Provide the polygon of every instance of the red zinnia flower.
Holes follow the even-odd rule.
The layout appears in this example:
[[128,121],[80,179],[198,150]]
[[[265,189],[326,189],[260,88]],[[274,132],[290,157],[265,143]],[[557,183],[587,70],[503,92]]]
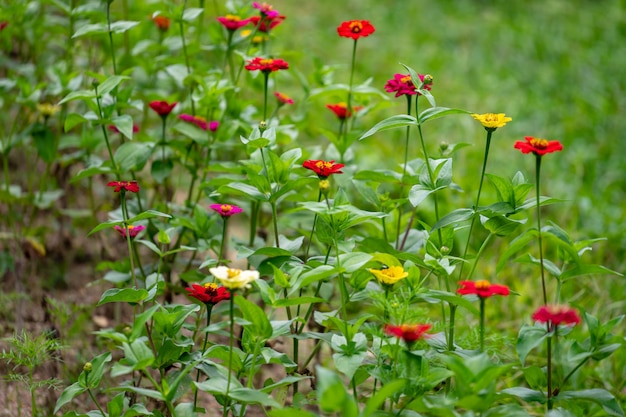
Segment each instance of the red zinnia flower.
[[220,17],[222,16],[216,18],[227,30],[234,31],[250,23],[251,19],[250,18],[246,19],[242,19],[236,15],[227,14],[226,16]]
[[262,15],[271,18],[277,17],[279,14],[279,12],[273,9],[273,6],[268,4],[265,2],[261,3],[257,2],[253,2],[252,4],[254,8],[258,9]]
[[218,213],[223,217],[229,217],[235,214],[241,213],[243,210],[239,207],[235,205],[223,204],[213,204],[209,206],[213,210]]
[[486,280],[480,280],[478,281],[460,281],[459,284],[461,286],[457,291],[458,294],[464,295],[473,294],[478,296],[482,298],[486,298],[490,297],[494,295],[498,295],[509,296],[509,289],[506,285],[491,284]]
[[[327,104],[326,107],[335,113],[335,114],[339,119],[343,120],[347,118],[352,116],[352,111],[348,111],[346,102],[341,102],[336,104]],[[363,108],[362,106],[353,106],[352,109],[356,112]]]
[[387,324],[384,328],[385,333],[391,336],[395,336],[403,340],[408,343],[411,343],[426,337],[425,333],[433,327],[429,324],[417,324],[411,325],[407,324],[399,325],[393,325]]
[[139,187],[136,181],[132,180],[134,181],[112,181],[107,184],[107,186],[111,187],[115,187],[114,192],[120,192],[123,188],[123,190],[132,192],[136,193],[139,192]]
[[207,283],[203,285],[194,284],[190,287],[184,288],[189,292],[189,296],[193,297],[206,304],[214,305],[222,301],[231,299],[231,295],[225,287],[221,287],[214,283]]
[[294,100],[288,96],[284,94],[279,92],[275,92],[274,94],[281,105],[282,104],[290,104],[290,105],[294,104]]
[[153,101],[149,103],[150,108],[151,108],[158,114],[162,117],[165,117],[169,115],[173,109],[177,104],[177,102],[169,103],[166,101]]
[[355,40],[361,37],[365,37],[370,35],[370,34],[374,33],[375,29],[373,25],[372,26],[368,20],[350,20],[342,23],[337,29],[339,36],[344,37],[351,38]]
[[199,116],[195,116],[187,114],[179,114],[179,119],[193,124],[203,130],[209,130],[215,132],[219,126],[219,121],[212,121],[208,123],[204,117]]
[[[119,129],[114,125],[109,125],[108,128],[111,132],[116,133],[120,133]],[[135,133],[139,132],[139,126],[135,124],[133,124],[132,130],[134,134]]]
[[0,31],[3,31],[5,28],[9,23],[8,21],[1,21],[0,24]]
[[557,305],[544,305],[537,310],[532,316],[533,320],[542,323],[550,323],[551,327],[557,326],[561,324],[570,325],[572,326],[580,323],[580,318],[576,310],[567,306]]
[[277,15],[274,17],[265,17],[253,16],[248,20],[253,23],[257,27],[259,32],[267,33],[276,26],[280,24],[286,17],[282,15]]
[[170,27],[171,21],[168,17],[161,15],[157,15],[152,18],[153,21],[159,30],[163,32],[167,31]]
[[256,57],[255,58],[247,62],[249,62],[245,67],[246,70],[253,71],[258,70],[267,73],[289,68],[289,64],[285,61],[281,59],[276,59]]
[[320,179],[324,179],[328,177],[333,174],[339,174],[344,173],[340,170],[346,165],[342,164],[334,164],[335,160],[330,161],[316,160],[308,160],[303,163],[303,167],[312,170],[317,174]]
[[[421,94],[416,91],[416,87],[413,83],[410,74],[394,74],[394,78],[387,81],[384,87],[387,92],[396,92],[395,97],[398,97],[402,95],[412,95]],[[431,90],[432,78],[431,76],[426,76],[423,74],[417,74],[423,84],[423,88],[430,91]]]
[[558,141],[549,141],[544,139],[527,136],[525,138],[526,142],[518,141],[514,144],[514,148],[521,150],[522,153],[527,154],[531,152],[538,156],[542,156],[546,154],[562,150],[563,148],[562,144]]
[[125,227],[117,225],[116,226],[115,224],[114,229],[119,232],[121,236],[125,238],[127,237],[127,233],[131,238],[135,238],[140,232],[146,229],[146,227],[142,225],[135,226],[131,225]]

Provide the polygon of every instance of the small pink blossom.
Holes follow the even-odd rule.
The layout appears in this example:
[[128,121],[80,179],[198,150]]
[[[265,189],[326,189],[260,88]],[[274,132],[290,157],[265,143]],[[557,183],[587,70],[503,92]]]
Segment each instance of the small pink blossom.
[[211,204],[210,208],[225,218],[229,217],[235,214],[241,213],[243,210],[239,207],[235,205],[223,204]]

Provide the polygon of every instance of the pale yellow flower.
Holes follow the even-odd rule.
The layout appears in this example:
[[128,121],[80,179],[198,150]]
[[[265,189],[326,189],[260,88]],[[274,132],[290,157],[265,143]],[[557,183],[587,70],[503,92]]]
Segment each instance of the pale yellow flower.
[[496,114],[492,113],[487,113],[485,114],[471,114],[472,117],[480,122],[485,128],[489,130],[499,128],[505,126],[506,123],[512,121],[512,117],[508,117],[503,113]]
[[48,103],[42,103],[36,105],[37,111],[41,113],[45,118],[48,118],[53,116],[61,110],[60,106]]
[[220,281],[223,286],[231,290],[234,290],[244,288],[249,288],[251,282],[259,278],[259,271],[242,270],[221,266],[214,268],[210,268],[210,271],[213,276]]
[[369,269],[369,271],[376,277],[378,281],[384,284],[392,285],[408,276],[408,272],[404,271],[403,267],[399,266],[392,266],[385,269],[378,270],[374,269]]

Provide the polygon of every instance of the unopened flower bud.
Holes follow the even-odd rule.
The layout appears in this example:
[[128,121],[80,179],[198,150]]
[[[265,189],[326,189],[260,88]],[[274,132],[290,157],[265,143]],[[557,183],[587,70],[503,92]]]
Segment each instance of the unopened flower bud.
[[440,249],[440,251],[442,255],[446,255],[450,253],[450,248],[446,246],[442,246]]
[[262,132],[266,130],[267,128],[267,122],[264,120],[259,123],[259,130]]
[[440,150],[443,154],[444,153],[448,150],[449,146],[448,142],[444,141],[443,141],[441,142],[440,143]]
[[423,84],[428,85],[429,85],[433,83],[433,79],[432,75],[428,74],[426,74],[425,76],[424,74]]
[[93,366],[91,362],[87,362],[84,364],[83,371],[87,372],[91,372],[93,368]]
[[330,188],[330,184],[329,180],[325,179],[319,181],[319,188],[322,194],[325,195],[327,194]]

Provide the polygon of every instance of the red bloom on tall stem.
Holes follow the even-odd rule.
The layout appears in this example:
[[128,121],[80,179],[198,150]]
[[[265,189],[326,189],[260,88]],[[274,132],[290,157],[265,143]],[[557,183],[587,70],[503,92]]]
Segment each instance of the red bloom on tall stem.
[[165,117],[169,115],[173,109],[178,103],[176,102],[171,103],[171,104],[166,101],[160,101],[156,100],[158,101],[153,101],[149,103],[149,107],[162,117]]
[[170,28],[171,21],[168,17],[161,15],[157,15],[152,18],[152,19],[154,23],[160,31],[165,32]]
[[[326,107],[332,111],[339,119],[344,120],[352,116],[352,111],[348,111],[346,102],[341,102],[334,104],[327,104]],[[362,106],[353,106],[352,109],[356,112],[363,108]]]
[[226,29],[230,31],[234,31],[250,23],[252,19],[248,18],[246,19],[242,19],[236,15],[227,14],[226,16],[217,17],[217,19]]
[[337,28],[339,36],[344,37],[351,38],[355,40],[359,39],[361,37],[366,37],[375,32],[375,27],[367,20],[352,20],[343,22]]
[[213,210],[218,213],[223,217],[229,217],[235,214],[242,213],[243,209],[235,205],[223,204],[213,204],[209,206]]
[[207,283],[203,285],[195,284],[191,284],[191,287],[185,288],[189,296],[193,297],[206,304],[214,305],[222,301],[231,299],[231,295],[225,287],[221,287],[214,283]]
[[549,323],[551,327],[557,326],[562,324],[572,326],[580,323],[580,318],[577,311],[571,307],[559,305],[545,305],[538,308],[532,316],[533,320],[542,323]]
[[142,225],[135,226],[131,225],[129,225],[126,227],[115,225],[114,228],[123,238],[127,238],[127,233],[131,238],[135,238],[140,232],[146,229],[146,227]]
[[504,285],[492,284],[486,280],[479,280],[477,281],[460,281],[459,284],[461,286],[457,291],[457,293],[463,295],[467,295],[471,294],[476,295],[482,298],[486,298],[490,297],[494,295],[499,295],[508,296],[510,292],[509,288]]
[[527,154],[532,152],[536,155],[540,156],[557,151],[561,151],[563,148],[562,144],[558,141],[549,141],[545,139],[537,138],[530,136],[525,137],[526,142],[518,141],[514,144],[514,148],[519,149],[522,153]]
[[139,187],[137,183],[137,181],[112,181],[107,184],[107,186],[111,187],[115,187],[114,192],[119,192],[123,190],[136,193],[139,192]]
[[313,171],[317,174],[320,179],[325,179],[333,174],[339,174],[344,173],[340,170],[346,165],[342,164],[335,164],[333,160],[329,161],[317,160],[308,160],[303,163],[303,167],[309,169]]
[[[402,95],[413,95],[420,94],[417,90],[411,78],[410,74],[394,74],[394,78],[387,81],[384,87],[387,92],[396,92],[395,97],[399,97]],[[422,74],[417,74],[423,84],[423,89],[431,91],[432,78],[431,76]]]
[[250,71],[258,70],[267,73],[289,68],[289,64],[285,61],[281,59],[264,58],[256,57],[249,61],[245,68]]
[[252,16],[249,20],[252,24],[256,26],[259,32],[267,33],[272,29],[281,23],[286,17],[282,15],[277,15],[274,17],[268,17]]
[[426,332],[431,329],[432,326],[429,324],[413,324],[393,325],[387,324],[384,328],[384,332],[388,335],[397,337],[403,340],[408,343],[412,343],[423,338],[427,337]]

